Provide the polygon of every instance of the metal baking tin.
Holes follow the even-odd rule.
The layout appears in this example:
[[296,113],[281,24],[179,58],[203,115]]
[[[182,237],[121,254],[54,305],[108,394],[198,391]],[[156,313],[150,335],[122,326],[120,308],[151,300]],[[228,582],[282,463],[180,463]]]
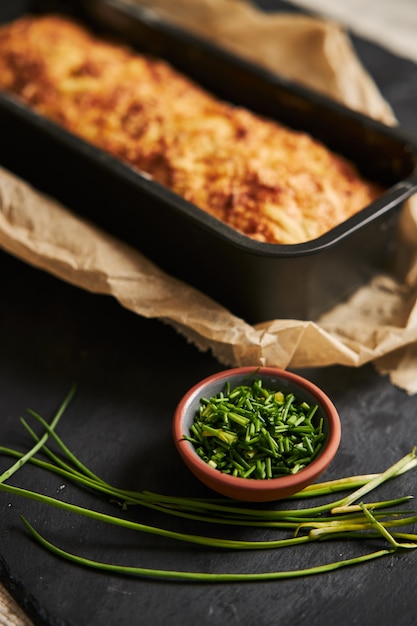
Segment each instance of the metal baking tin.
[[307,132],[355,163],[364,176],[377,181],[387,188],[386,193],[356,215],[324,235],[310,242],[293,245],[267,244],[255,241],[235,231],[154,181],[26,108],[4,93],[0,95],[0,164],[26,179],[37,188],[52,195],[72,209],[140,250],[162,268],[201,290],[250,323],[282,318],[314,320],[386,266],[394,247],[397,218],[403,202],[417,190],[416,147],[398,132],[315,93],[281,78],[157,18],[152,11],[125,6],[115,0],[29,1],[1,0],[0,21],[9,21],[28,11],[63,10],[82,17],[88,25],[113,34],[142,50],[166,59],[219,97]]

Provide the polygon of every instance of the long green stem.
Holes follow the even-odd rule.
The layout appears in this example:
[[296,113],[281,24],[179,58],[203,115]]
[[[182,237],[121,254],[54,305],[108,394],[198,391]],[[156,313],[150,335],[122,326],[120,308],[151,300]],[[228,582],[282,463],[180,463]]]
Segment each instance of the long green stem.
[[[101,483],[106,484],[95,474],[84,465],[80,461],[69,449],[55,431],[55,425],[53,424],[49,425],[40,415],[33,411],[28,411],[32,416],[39,421],[49,436],[55,440],[61,450],[67,457],[76,469],[63,462],[59,457],[49,450],[45,444],[43,447],[43,452],[59,466],[63,468],[71,471],[75,474],[82,475],[92,479],[97,483]],[[36,441],[39,440],[37,436],[27,423],[26,421],[22,420],[22,423],[31,435]]]
[[396,463],[351,494],[347,496],[337,503],[334,503],[332,510],[333,513],[341,513],[354,502],[361,499],[365,495],[389,479],[409,469],[414,468],[417,464],[416,447],[411,452],[402,458]]
[[[48,433],[45,433],[35,446],[24,455],[11,467],[0,475],[0,484],[11,477],[16,472],[40,450],[46,442],[48,438]],[[74,385],[58,410],[51,424],[51,429],[55,428],[75,393],[76,388]]]
[[218,548],[236,549],[241,550],[274,549],[309,542],[308,536],[266,541],[245,541],[220,539],[204,536],[195,535],[167,530],[157,527],[134,522],[121,518],[109,515],[90,509],[67,503],[39,493],[5,484],[0,484],[0,490],[15,495],[23,496],[30,499],[59,508],[65,511],[77,514],[99,521],[146,533],[186,542]]
[[22,518],[26,526],[36,540],[43,546],[57,555],[80,565],[109,572],[140,577],[215,583],[234,582],[250,582],[269,581],[296,578],[305,576],[322,574],[346,567],[357,565],[391,554],[394,550],[390,549],[380,550],[356,557],[329,563],[319,566],[296,570],[253,573],[216,573],[177,571],[126,566],[100,562],[75,555],[61,549],[47,540],[34,529],[26,519]]
[[366,516],[369,520],[371,525],[375,527],[388,542],[395,548],[402,548],[413,549],[417,548],[417,544],[415,542],[411,543],[404,542],[398,543],[393,535],[387,530],[387,526],[380,523],[372,514],[362,502],[361,506]]

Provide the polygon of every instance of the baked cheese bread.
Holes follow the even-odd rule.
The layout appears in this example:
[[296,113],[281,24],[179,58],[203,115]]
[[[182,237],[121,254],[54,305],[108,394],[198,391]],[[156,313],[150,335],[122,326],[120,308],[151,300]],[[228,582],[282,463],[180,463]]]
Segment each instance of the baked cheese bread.
[[240,107],[221,101],[175,70],[163,60],[145,56],[119,43],[98,38],[82,26],[62,16],[25,16],[0,28],[0,89],[11,92],[42,115],[152,177],[198,207],[246,235],[262,242],[282,244],[296,244],[314,239],[341,223],[373,201],[382,191],[378,186],[362,179],[354,166],[305,133],[292,130]]

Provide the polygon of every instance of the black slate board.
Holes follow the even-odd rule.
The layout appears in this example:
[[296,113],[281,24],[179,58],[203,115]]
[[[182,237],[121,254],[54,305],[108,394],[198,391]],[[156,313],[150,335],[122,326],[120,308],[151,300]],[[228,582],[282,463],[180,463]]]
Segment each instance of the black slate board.
[[[184,495],[209,495],[182,466],[171,441],[170,426],[172,412],[181,394],[198,379],[221,368],[208,354],[201,354],[162,323],[136,318],[111,299],[84,293],[1,254],[1,265],[5,279],[0,317],[0,375],[1,443],[25,449],[30,443],[18,421],[28,406],[49,419],[75,380],[79,389],[58,429],[62,437],[89,467],[113,483],[124,487]],[[381,624],[394,623],[399,626],[415,623],[417,608],[413,581],[417,556],[408,553],[319,577],[273,583],[212,585],[139,580],[87,570],[55,558],[31,541],[18,518],[22,513],[47,537],[62,547],[98,559],[141,566],[209,571],[256,571],[298,568],[356,553],[349,545],[336,543],[306,549],[238,554],[202,549],[111,527],[0,493],[1,578],[38,625],[96,626],[103,624],[208,624],[271,625]],[[369,366],[357,370],[335,367],[306,373],[332,396],[341,414],[343,431],[342,447],[326,477],[380,471],[406,453],[417,440],[416,399],[395,388]],[[11,482],[83,506],[93,506],[104,512],[119,513],[112,505],[94,499],[61,479],[26,467]],[[179,520],[171,521],[145,510],[130,511],[131,519],[195,533],[218,533],[225,537],[267,538],[268,532],[210,528]],[[415,473],[381,490],[381,497],[415,493]],[[10,463],[1,458],[2,470]]]
[[[142,319],[121,308],[113,299],[80,291],[26,265],[2,252],[0,258],[3,279],[0,318],[0,444],[26,449],[31,443],[18,421],[28,406],[49,419],[76,380],[78,390],[60,425],[59,434],[91,469],[111,482],[127,488],[153,490],[162,493],[205,496],[212,495],[193,479],[176,454],[170,433],[172,413],[182,394],[197,380],[223,368],[208,354],[200,353],[170,328],[157,321]],[[94,558],[134,565],[206,571],[259,571],[300,568],[310,564],[347,557],[355,551],[353,545],[334,543],[308,549],[238,554],[204,549],[118,529],[0,492],[0,579],[38,625],[98,626],[104,623],[119,625],[229,624],[239,626],[385,625],[410,626],[417,621],[414,581],[417,562],[415,553],[397,554],[365,565],[315,577],[270,583],[212,585],[135,579],[86,570],[50,555],[31,540],[18,517],[22,514],[59,546]],[[333,367],[303,372],[328,392],[341,413],[343,433],[340,451],[324,478],[380,471],[411,450],[417,442],[416,400],[394,386],[368,366],[357,369]],[[355,38],[355,45],[408,132],[417,136],[415,111],[417,82],[416,66]],[[97,500],[61,479],[25,466],[12,483],[71,502],[113,513],[117,511],[112,504]],[[251,538],[269,537],[269,532],[211,528],[182,520],[170,520],[146,510],[131,510],[128,516],[137,521],[192,532]],[[377,492],[382,497],[416,493],[414,472]],[[0,458],[0,471],[11,462]]]

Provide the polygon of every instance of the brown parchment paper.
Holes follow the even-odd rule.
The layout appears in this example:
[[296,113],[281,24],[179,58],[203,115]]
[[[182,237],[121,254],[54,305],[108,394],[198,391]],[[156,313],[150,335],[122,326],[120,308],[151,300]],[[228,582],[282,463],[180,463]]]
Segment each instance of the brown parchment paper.
[[[144,317],[155,318],[170,324],[199,349],[212,351],[222,365],[265,364],[288,368],[341,364],[356,367],[371,361],[397,385],[412,393],[417,391],[417,315],[416,298],[417,266],[414,257],[417,246],[417,211],[414,198],[407,204],[402,217],[402,249],[404,253],[398,278],[382,275],[353,295],[349,301],[337,307],[317,321],[279,320],[251,326],[203,294],[162,271],[141,254],[76,216],[53,199],[45,197],[9,172],[0,169],[0,247],[25,261],[81,288],[116,298],[121,305]],[[291,78],[323,92],[388,124],[395,124],[394,115],[356,56],[348,37],[338,25],[309,17],[261,12],[243,0],[129,0],[125,1],[163,16]]]

